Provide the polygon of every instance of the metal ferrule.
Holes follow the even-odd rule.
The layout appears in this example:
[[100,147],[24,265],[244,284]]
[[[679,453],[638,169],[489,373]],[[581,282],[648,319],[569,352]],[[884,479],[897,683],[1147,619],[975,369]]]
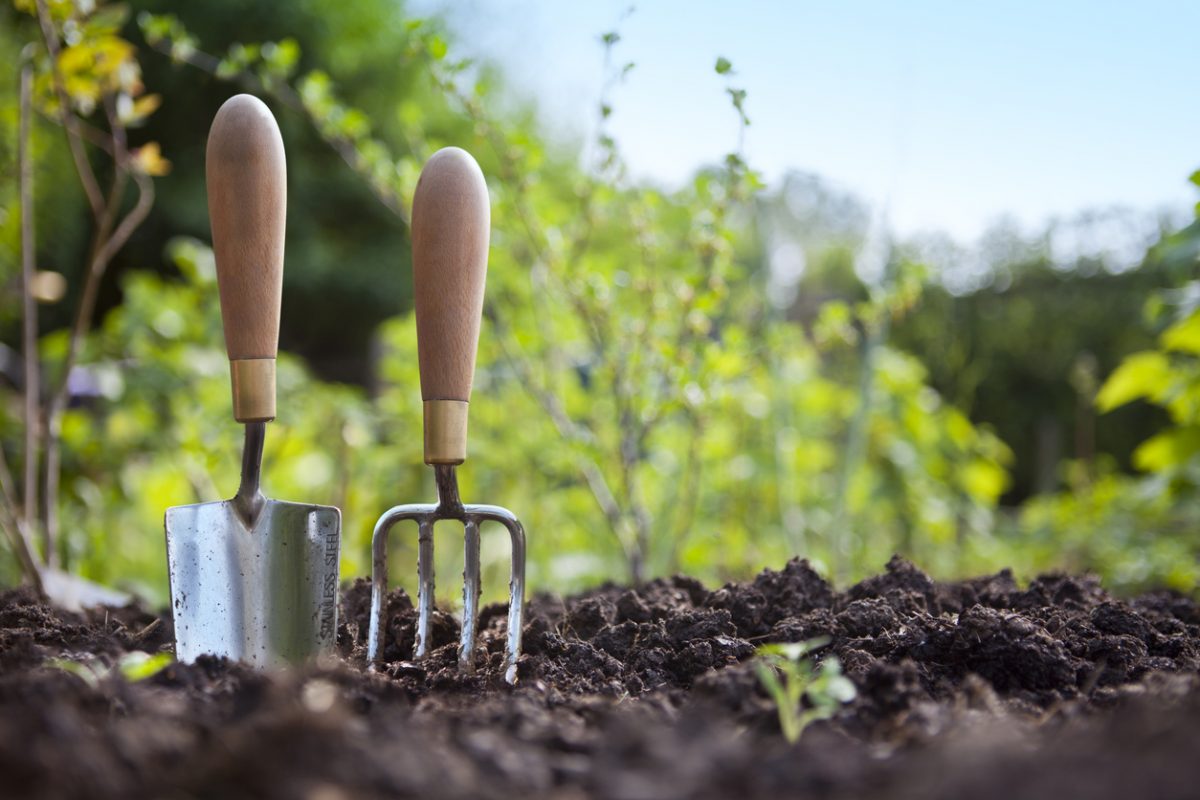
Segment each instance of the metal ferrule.
[[456,465],[465,462],[466,452],[469,402],[454,400],[428,400],[423,402],[424,418],[424,439],[425,463],[432,465]]
[[232,393],[234,416],[237,421],[245,423],[270,421],[276,417],[276,360],[272,358],[255,358],[230,360]]

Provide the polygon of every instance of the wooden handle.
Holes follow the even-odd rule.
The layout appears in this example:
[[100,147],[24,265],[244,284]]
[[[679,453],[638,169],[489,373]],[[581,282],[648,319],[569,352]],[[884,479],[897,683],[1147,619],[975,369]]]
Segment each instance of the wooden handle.
[[484,295],[490,230],[490,202],[483,173],[471,154],[451,146],[434,153],[421,172],[412,205],[412,227],[414,292],[422,398],[425,402],[425,459],[427,463],[462,463],[466,454],[467,405],[471,392]]
[[242,93],[227,100],[217,112],[208,137],[206,157],[207,192],[226,346],[231,363],[235,418],[242,422],[270,420],[275,416],[275,362],[278,346],[286,213],[286,166],[282,137],[272,113],[261,100]]

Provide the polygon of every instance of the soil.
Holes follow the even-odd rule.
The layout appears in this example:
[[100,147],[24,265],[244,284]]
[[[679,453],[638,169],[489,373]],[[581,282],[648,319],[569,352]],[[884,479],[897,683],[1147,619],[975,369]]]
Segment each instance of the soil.
[[[299,670],[266,675],[216,658],[169,666],[133,682],[112,668],[129,652],[170,650],[171,620],[128,607],[74,615],[48,609],[22,589],[0,594],[0,797],[282,797],[316,800],[382,797],[465,798],[977,798],[1186,798],[1200,792],[1200,605],[1167,591],[1118,600],[1088,577],[1043,576],[1021,589],[1008,571],[960,583],[938,583],[898,557],[880,574],[838,593],[802,561],[714,591],[685,576],[656,581],[636,590],[609,585],[566,600],[541,595],[531,600],[518,688],[502,683],[504,607],[486,609],[477,673],[468,677],[456,671],[456,622],[449,614],[436,616],[434,654],[420,665],[409,662],[416,611],[402,590],[389,596],[384,670],[363,669],[369,587],[361,580],[344,591],[337,660]],[[750,660],[761,643],[802,641],[823,635],[858,691],[834,718],[810,725],[795,745],[786,742]],[[55,659],[92,664],[83,676]]]

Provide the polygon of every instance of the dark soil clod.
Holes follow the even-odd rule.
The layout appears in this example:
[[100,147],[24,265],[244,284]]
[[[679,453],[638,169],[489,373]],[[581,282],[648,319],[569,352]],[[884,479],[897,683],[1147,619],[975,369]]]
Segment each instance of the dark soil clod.
[[[127,608],[73,615],[48,609],[23,590],[0,593],[0,795],[7,797],[505,797],[605,798],[710,797],[934,798],[1191,797],[1200,778],[1194,743],[1200,735],[1200,608],[1191,599],[1160,591],[1127,601],[1110,596],[1090,577],[1042,576],[1022,590],[1009,572],[956,583],[937,583],[905,560],[894,557],[884,572],[837,593],[804,560],[713,591],[684,576],[654,581],[636,590],[608,585],[566,600],[538,596],[530,602],[518,688],[503,683],[504,607],[484,608],[476,673],[464,676],[457,669],[458,622],[440,611],[434,618],[430,658],[412,662],[416,614],[410,598],[399,589],[388,596],[383,665],[375,673],[363,669],[370,586],[361,580],[344,590],[337,661],[268,676],[215,658],[169,668],[132,684],[111,667],[130,651],[158,652],[172,642],[170,619]],[[811,725],[796,746],[786,742],[750,663],[758,644],[828,638],[819,658],[837,655],[859,694],[835,719]],[[54,665],[55,658],[89,663],[84,675]]]

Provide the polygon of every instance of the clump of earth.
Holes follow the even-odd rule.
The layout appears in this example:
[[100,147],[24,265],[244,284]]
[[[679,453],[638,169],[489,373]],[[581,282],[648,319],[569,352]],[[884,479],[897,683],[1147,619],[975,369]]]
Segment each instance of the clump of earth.
[[[41,605],[27,589],[0,593],[0,791],[6,797],[285,797],[317,800],[406,796],[450,798],[1044,798],[1194,797],[1200,782],[1200,606],[1187,597],[1161,590],[1133,598],[1115,598],[1090,577],[1043,575],[1022,588],[1008,571],[962,582],[940,583],[897,557],[882,572],[839,593],[800,559],[748,581],[711,589],[686,576],[658,580],[637,588],[605,586],[567,599],[537,596],[530,601],[517,687],[503,682],[504,606],[484,609],[477,670],[468,676],[457,671],[457,621],[437,612],[430,658],[412,662],[416,611],[399,589],[388,597],[382,666],[373,672],[364,663],[370,586],[361,580],[343,590],[337,658],[302,669],[266,674],[218,659],[168,665],[142,678],[120,666],[172,648],[171,618],[132,607],[70,614]],[[761,686],[752,663],[760,644],[828,639],[814,660],[836,656],[857,693],[833,718],[811,724],[795,744],[782,737],[775,707]]]

